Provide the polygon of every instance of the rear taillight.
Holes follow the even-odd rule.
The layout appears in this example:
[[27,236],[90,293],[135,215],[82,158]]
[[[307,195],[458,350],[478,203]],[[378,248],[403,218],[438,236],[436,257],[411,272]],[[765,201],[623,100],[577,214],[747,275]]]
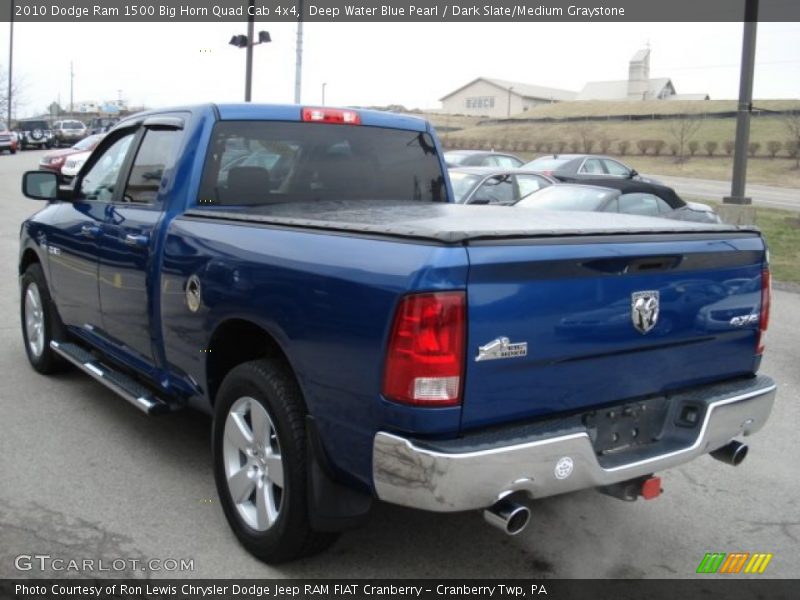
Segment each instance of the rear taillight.
[[466,300],[464,292],[439,292],[408,295],[403,298],[396,312],[387,350],[382,393],[388,399],[405,404],[425,406],[451,406],[460,404],[464,365]]
[[360,125],[361,121],[359,113],[353,110],[322,108],[302,108],[302,120],[306,122],[313,122],[330,123]]
[[756,354],[759,355],[763,354],[765,348],[764,339],[769,324],[769,320],[771,303],[771,275],[768,269],[762,270],[761,287],[761,305],[759,323],[759,329],[756,342]]

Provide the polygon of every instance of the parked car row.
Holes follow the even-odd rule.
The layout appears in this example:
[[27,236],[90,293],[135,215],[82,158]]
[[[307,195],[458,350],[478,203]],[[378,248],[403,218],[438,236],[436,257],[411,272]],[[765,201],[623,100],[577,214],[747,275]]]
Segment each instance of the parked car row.
[[56,172],[64,182],[68,182],[75,176],[82,165],[90,155],[92,150],[98,145],[105,135],[104,133],[100,133],[84,138],[69,148],[56,150],[43,156],[39,163],[39,169]]
[[19,120],[13,130],[9,130],[4,122],[0,122],[0,152],[7,151],[14,153],[18,149],[22,150],[31,149],[50,149],[56,147],[69,147],[89,136],[106,132],[119,122],[118,118],[97,117],[92,119],[88,124],[76,119],[63,119],[51,123],[45,119],[27,119]]
[[[515,156],[479,151],[458,151],[445,154],[446,163],[450,165],[449,176],[456,201],[465,204],[481,204],[513,206],[538,209],[620,213],[708,223],[720,223],[721,219],[709,205],[684,201],[673,189],[639,175],[637,171],[612,158],[592,155],[555,155],[543,156],[524,164]],[[517,159],[518,165],[508,167],[510,159]],[[483,166],[451,166],[478,163]]]
[[0,153],[7,150],[11,155],[17,152],[17,138],[8,128],[4,121],[0,121]]

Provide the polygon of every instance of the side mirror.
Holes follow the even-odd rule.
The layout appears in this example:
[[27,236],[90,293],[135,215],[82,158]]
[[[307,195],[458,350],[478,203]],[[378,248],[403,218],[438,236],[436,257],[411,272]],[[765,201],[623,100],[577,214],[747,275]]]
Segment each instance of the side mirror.
[[628,178],[633,179],[633,178],[638,176],[640,174],[634,169],[632,169],[629,171]]
[[468,204],[473,205],[487,205],[491,203],[491,201],[488,197],[482,196],[476,196],[469,200]]
[[28,171],[23,174],[22,185],[22,193],[29,198],[39,200],[57,200],[59,191],[58,184],[58,176],[56,173],[47,171]]

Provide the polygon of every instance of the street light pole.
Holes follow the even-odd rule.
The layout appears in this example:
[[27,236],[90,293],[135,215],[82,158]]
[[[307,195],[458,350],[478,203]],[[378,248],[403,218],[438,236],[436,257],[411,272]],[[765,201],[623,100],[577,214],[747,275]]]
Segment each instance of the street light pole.
[[302,72],[303,38],[303,14],[304,8],[302,0],[299,3],[300,17],[297,25],[296,42],[295,86],[294,87],[294,104],[300,104],[301,100]]
[[250,8],[248,16],[247,38],[246,55],[246,70],[245,93],[245,102],[251,102],[252,84],[253,51],[254,39],[254,23],[255,19],[254,12],[255,0],[250,0],[249,3]]
[[8,114],[7,127],[11,127],[12,108],[13,80],[13,44],[14,22],[13,18],[14,14],[14,3],[10,3],[11,10],[10,17],[9,57],[8,82],[8,91],[7,100],[8,104],[7,109]]
[[247,35],[234,35],[231,39],[229,43],[238,48],[245,48],[246,52],[245,96],[245,102],[250,102],[252,94],[253,48],[255,45],[272,42],[268,31],[259,31],[258,36],[258,41],[255,41],[254,22],[255,21],[254,4],[255,0],[250,0],[250,10],[248,16],[248,31]]
[[758,0],[745,0],[744,30],[741,66],[739,100],[738,104],[734,159],[731,195],[722,199],[723,203],[730,204],[748,205],[752,203],[752,199],[745,196],[746,177],[750,126],[750,117],[752,110],[752,102],[758,9]]
[[511,100],[512,90],[515,89],[511,85],[508,89],[508,98],[507,117],[511,118],[510,117],[511,109]]
[[322,106],[325,106],[325,92],[326,90],[327,82],[323,82],[322,85],[322,97],[321,102]]

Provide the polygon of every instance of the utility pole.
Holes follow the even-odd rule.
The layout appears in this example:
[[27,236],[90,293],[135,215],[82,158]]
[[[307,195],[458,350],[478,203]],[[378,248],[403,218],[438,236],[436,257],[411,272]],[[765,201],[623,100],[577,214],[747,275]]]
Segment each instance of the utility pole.
[[10,3],[10,19],[9,56],[8,83],[8,91],[7,100],[8,104],[7,109],[8,114],[7,127],[11,127],[13,92],[13,43],[14,23],[13,19],[14,13],[14,3]]
[[507,117],[510,118],[511,110],[511,98],[513,89],[515,89],[511,85],[508,89],[508,102],[507,113]]
[[730,204],[748,205],[752,203],[752,199],[745,196],[746,177],[750,126],[750,118],[752,110],[752,100],[758,12],[758,0],[745,0],[744,30],[741,66],[739,98],[737,116],[733,173],[731,192],[730,196],[723,198],[723,203]]
[[70,65],[70,116],[73,116],[74,108],[73,86],[74,78],[73,62],[71,60]]
[[249,5],[250,7],[248,17],[247,37],[246,56],[246,71],[245,94],[245,102],[251,102],[252,86],[253,44],[254,46],[254,23],[255,19],[254,10],[255,0],[250,0]]
[[301,100],[302,65],[303,28],[304,4],[302,0],[300,0],[299,5],[300,14],[297,27],[296,50],[295,80],[294,93],[294,104],[300,104]]
[[323,82],[322,85],[322,93],[321,104],[324,108],[325,104],[325,94],[327,83],[328,82]]

